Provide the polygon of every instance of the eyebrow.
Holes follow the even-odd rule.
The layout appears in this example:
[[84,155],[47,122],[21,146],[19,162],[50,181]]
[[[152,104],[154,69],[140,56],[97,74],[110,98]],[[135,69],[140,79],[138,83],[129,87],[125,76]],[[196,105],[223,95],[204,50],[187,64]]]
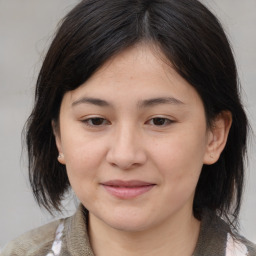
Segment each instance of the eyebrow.
[[145,100],[139,102],[138,105],[140,108],[151,107],[157,105],[166,104],[179,105],[183,105],[184,103],[178,99],[177,99],[173,97],[156,97],[158,98],[154,98]]
[[108,107],[112,105],[111,104],[104,100],[96,98],[87,97],[83,97],[83,98],[77,100],[72,103],[72,106],[75,106],[79,104],[92,104],[98,106],[104,107]]
[[[148,99],[139,101],[138,103],[138,107],[141,108],[151,107],[154,106],[164,104],[180,105],[185,104],[181,101],[173,97],[158,97],[156,98]],[[108,102],[104,100],[98,98],[84,97],[77,100],[72,103],[72,106],[75,106],[81,104],[91,104],[102,107],[110,107],[113,105]]]

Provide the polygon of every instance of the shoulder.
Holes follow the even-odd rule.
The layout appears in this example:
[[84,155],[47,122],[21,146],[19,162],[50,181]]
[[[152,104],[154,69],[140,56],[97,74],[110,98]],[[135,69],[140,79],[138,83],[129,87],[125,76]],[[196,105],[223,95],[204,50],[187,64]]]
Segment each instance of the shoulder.
[[256,245],[238,233],[234,232],[227,223],[223,220],[219,218],[218,224],[220,228],[224,230],[225,236],[225,256],[256,256]]
[[28,232],[11,242],[6,246],[0,256],[34,256],[71,255],[93,255],[88,238],[88,234],[86,226],[86,219],[84,209],[81,204],[75,213],[75,214],[69,217],[55,221],[43,226]]
[[194,255],[199,256],[205,255],[210,256],[256,256],[256,249],[255,245],[243,237],[238,234],[234,233],[231,228],[224,220],[219,217],[213,212],[209,211],[205,211],[201,223],[201,228],[198,241]]
[[40,255],[43,253],[47,253],[51,247],[55,237],[56,230],[59,225],[61,220],[56,220],[58,221],[55,221],[40,227],[32,230],[22,235],[9,243],[4,249],[1,254],[3,256],[19,256],[23,255],[30,256]]
[[229,232],[227,236],[226,249],[226,256],[256,256],[256,245],[242,236],[236,234],[232,236]]

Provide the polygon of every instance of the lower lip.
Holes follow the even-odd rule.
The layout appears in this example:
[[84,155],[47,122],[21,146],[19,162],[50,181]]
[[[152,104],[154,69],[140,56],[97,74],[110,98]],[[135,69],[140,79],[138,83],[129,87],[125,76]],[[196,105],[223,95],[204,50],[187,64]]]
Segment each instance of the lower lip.
[[123,199],[129,199],[134,198],[143,194],[151,190],[154,186],[155,185],[151,185],[132,187],[121,187],[104,185],[103,186],[106,190],[108,192],[112,195],[118,198]]

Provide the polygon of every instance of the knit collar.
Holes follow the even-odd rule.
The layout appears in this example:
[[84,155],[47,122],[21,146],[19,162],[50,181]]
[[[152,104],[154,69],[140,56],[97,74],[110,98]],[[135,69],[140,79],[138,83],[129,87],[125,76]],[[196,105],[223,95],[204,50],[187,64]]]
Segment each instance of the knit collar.
[[[228,237],[230,237],[230,229],[228,225],[211,211],[205,211],[202,219],[200,229],[199,236],[195,250],[192,256],[205,256],[203,255],[212,256],[223,256],[227,255],[227,247]],[[93,251],[90,244],[88,232],[88,212],[81,204],[73,217],[65,219],[64,237],[67,247],[68,252],[73,256],[94,256]],[[245,254],[238,254],[241,255],[247,255]]]
[[74,216],[66,219],[65,229],[64,231],[66,239],[67,247],[68,250],[72,256],[82,256],[80,255],[89,256],[94,256],[90,243],[89,239],[88,230],[87,225],[88,227],[88,212],[80,203],[80,205]]

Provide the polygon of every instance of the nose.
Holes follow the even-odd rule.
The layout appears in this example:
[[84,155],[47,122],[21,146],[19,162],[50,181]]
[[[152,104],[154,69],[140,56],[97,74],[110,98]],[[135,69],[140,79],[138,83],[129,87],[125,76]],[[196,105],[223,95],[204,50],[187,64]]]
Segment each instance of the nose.
[[115,131],[111,139],[110,145],[111,145],[108,151],[106,156],[106,160],[113,166],[117,167],[123,170],[126,170],[143,165],[146,161],[147,157],[141,139],[141,137],[134,127],[129,127],[128,125],[124,125]]

